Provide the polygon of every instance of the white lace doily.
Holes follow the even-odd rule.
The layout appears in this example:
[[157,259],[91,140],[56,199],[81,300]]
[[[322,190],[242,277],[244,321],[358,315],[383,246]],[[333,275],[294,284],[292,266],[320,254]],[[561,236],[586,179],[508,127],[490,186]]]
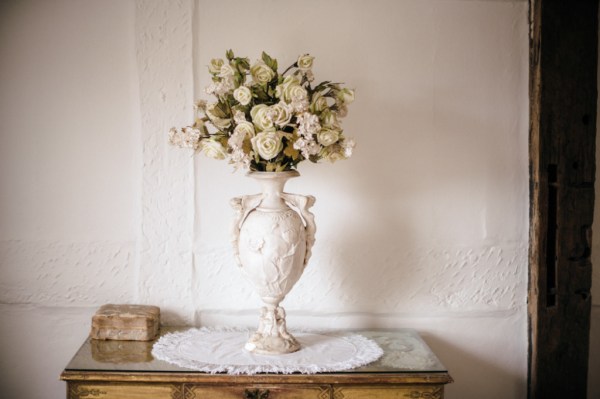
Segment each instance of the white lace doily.
[[344,332],[292,332],[302,346],[298,352],[282,355],[259,355],[246,351],[244,346],[252,332],[248,330],[213,328],[204,327],[164,335],[154,344],[152,353],[155,358],[184,367],[208,373],[246,374],[267,373],[298,373],[310,374],[320,372],[342,371],[368,364],[378,359],[383,355],[383,351],[375,342],[360,335]]

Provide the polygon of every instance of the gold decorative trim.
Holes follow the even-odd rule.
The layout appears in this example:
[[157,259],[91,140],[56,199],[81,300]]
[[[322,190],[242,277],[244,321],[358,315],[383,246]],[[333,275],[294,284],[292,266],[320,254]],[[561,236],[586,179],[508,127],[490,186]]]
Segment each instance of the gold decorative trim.
[[412,399],[443,399],[443,389],[438,387],[436,388],[435,388],[431,391],[413,391],[404,395],[404,396],[409,398]]
[[341,389],[339,388],[334,388],[332,398],[335,399],[342,399],[344,398],[344,394],[343,394]]
[[69,390],[69,398],[72,399],[88,398],[95,397],[100,397],[108,393],[99,389],[90,389],[85,387],[78,384],[73,384],[75,385],[70,385]]
[[183,390],[183,399],[194,399],[196,398],[195,393],[193,387],[193,385],[184,385]]
[[328,387],[321,387],[320,390],[320,392],[318,396],[318,399],[331,399],[331,389]]

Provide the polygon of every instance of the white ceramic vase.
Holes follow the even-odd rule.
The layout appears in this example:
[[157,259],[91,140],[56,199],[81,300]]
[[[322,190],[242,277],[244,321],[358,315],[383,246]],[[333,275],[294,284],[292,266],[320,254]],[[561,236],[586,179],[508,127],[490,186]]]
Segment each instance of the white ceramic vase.
[[296,339],[287,331],[284,309],[279,305],[300,277],[310,257],[316,231],[314,216],[308,209],[316,202],[314,197],[282,192],[287,179],[299,176],[297,170],[286,172],[251,172],[247,175],[257,180],[262,186],[262,193],[233,198],[231,202],[236,214],[233,232],[233,242],[235,257],[242,271],[252,283],[265,305],[262,309],[258,329],[249,340],[245,347],[249,351],[261,354],[284,354],[296,351],[301,348]]

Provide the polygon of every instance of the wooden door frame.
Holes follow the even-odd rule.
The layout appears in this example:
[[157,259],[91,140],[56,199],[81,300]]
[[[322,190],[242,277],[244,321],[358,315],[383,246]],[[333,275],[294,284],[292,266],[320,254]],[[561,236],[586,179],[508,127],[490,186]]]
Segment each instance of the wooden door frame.
[[530,225],[528,302],[529,336],[528,395],[530,399],[568,398],[586,398],[591,304],[591,230],[594,209],[595,151],[597,96],[598,18],[598,0],[563,1],[559,0],[529,0],[531,29],[530,46],[530,135],[529,146],[530,168]]

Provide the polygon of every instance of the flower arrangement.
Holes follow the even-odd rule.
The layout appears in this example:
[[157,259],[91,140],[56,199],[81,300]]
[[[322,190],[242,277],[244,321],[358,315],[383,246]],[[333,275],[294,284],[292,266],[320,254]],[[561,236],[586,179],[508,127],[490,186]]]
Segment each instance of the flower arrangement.
[[208,68],[213,80],[205,92],[216,97],[216,101],[211,103],[201,100],[195,104],[196,114],[194,125],[181,128],[172,128],[169,132],[169,143],[184,148],[191,148],[215,159],[228,159],[235,169],[242,167],[255,171],[282,171],[295,170],[298,164],[306,159],[315,162],[325,159],[331,162],[351,157],[355,141],[344,136],[340,121],[347,113],[347,105],[354,100],[354,91],[331,81],[324,81],[313,87],[314,78],[312,73],[313,57],[307,54],[301,56],[280,75],[277,60],[263,52],[260,60],[251,65],[248,58],[236,57],[229,49],[226,53],[226,61],[220,58],[212,59]]

